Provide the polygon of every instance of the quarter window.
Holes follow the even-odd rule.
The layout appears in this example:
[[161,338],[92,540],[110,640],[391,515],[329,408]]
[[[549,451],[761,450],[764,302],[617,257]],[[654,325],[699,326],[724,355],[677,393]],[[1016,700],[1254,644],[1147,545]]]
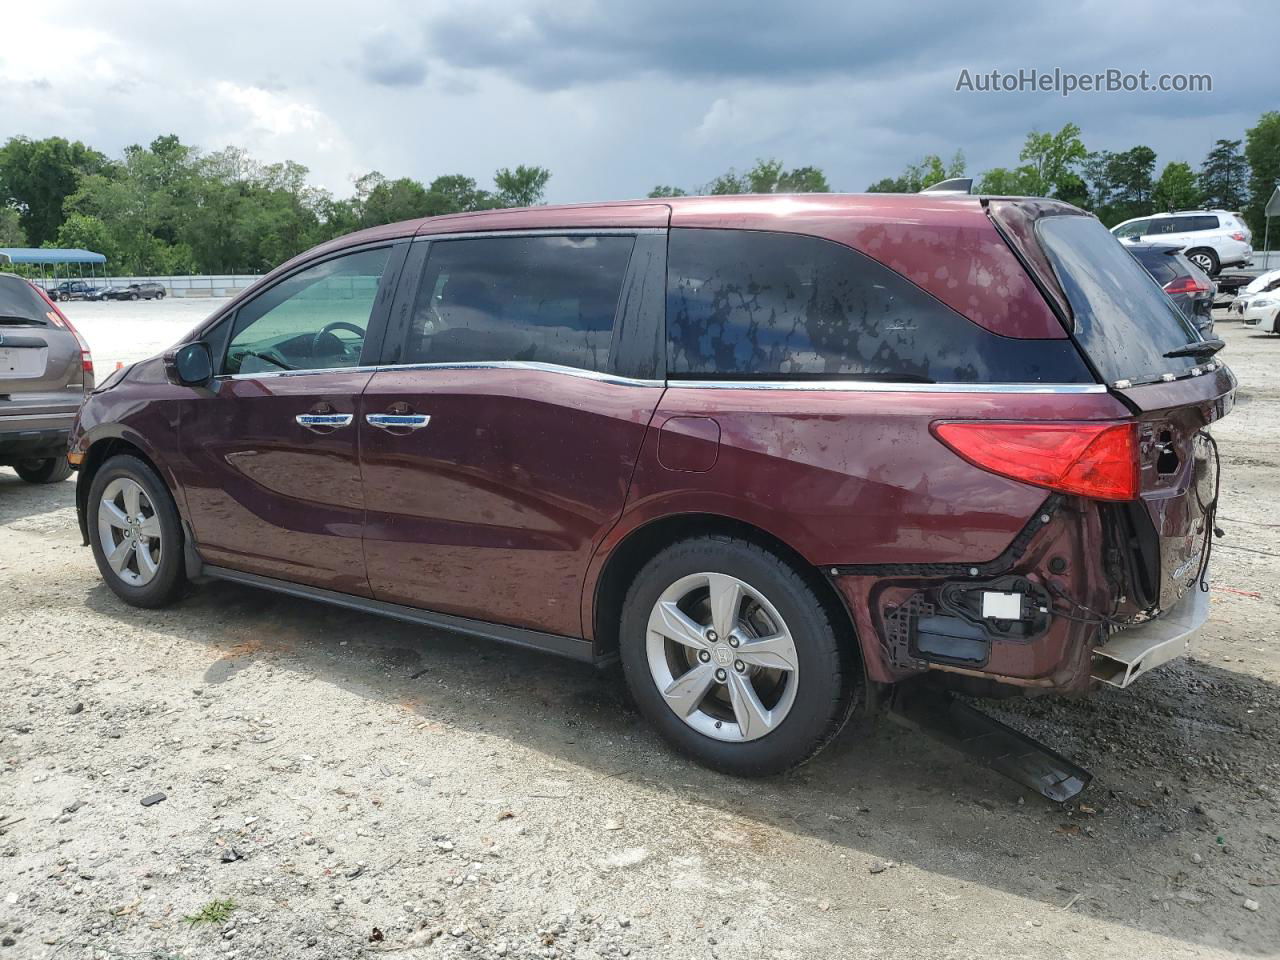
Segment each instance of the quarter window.
[[888,267],[843,245],[812,237],[780,233],[707,229],[675,229],[669,238],[667,311],[668,373],[671,378],[807,379],[859,379],[898,382],[1087,382],[1091,377],[1069,340],[1023,340],[995,335],[952,310]]
[[455,363],[521,361],[552,364],[594,371],[608,370],[620,290],[634,243],[632,236],[540,236],[532,237],[496,237],[433,241],[415,304],[404,356],[404,363]]
[[369,320],[389,251],[381,247],[329,259],[290,276],[239,308],[236,315],[223,367],[224,374],[240,374],[353,367],[359,364]]

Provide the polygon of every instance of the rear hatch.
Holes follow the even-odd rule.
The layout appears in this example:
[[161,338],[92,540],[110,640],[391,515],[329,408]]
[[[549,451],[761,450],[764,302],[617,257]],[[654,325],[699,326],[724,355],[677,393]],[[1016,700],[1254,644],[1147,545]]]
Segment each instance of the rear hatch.
[[74,410],[82,398],[86,381],[87,352],[66,320],[26,281],[14,275],[0,275],[0,417],[35,415]]
[[1205,353],[1183,355],[1189,344],[1203,344],[1195,325],[1097,219],[1067,205],[1049,201],[992,200],[988,211],[1040,282],[1048,298],[1058,305],[1072,337],[1102,382],[1131,408],[1139,425],[1140,513],[1117,525],[1128,531],[1126,542],[1146,570],[1145,583],[1132,584],[1140,596],[1127,598],[1134,606],[1170,609],[1199,577],[1208,546],[1217,491],[1217,452],[1207,427],[1232,409],[1236,379],[1219,358]]

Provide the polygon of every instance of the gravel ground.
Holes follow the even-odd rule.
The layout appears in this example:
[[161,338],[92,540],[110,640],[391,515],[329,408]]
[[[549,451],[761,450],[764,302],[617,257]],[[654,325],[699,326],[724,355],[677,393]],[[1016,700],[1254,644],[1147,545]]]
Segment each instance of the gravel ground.
[[[1221,324],[1241,384],[1239,408],[1216,430],[1224,458],[1222,524],[1229,534],[1216,548],[1212,620],[1192,657],[1086,701],[1005,702],[990,709],[1091,768],[1096,780],[1075,804],[1058,807],[891,723],[853,725],[816,761],[787,777],[750,783],[710,773],[671,754],[635,714],[617,674],[222,583],[201,587],[169,611],[128,609],[104,587],[75,530],[72,483],[33,488],[0,470],[0,943],[0,958],[413,957],[707,957],[1152,958],[1280,955],[1280,807],[1277,802],[1280,652],[1277,647],[1280,520],[1266,494],[1280,464],[1280,341]],[[69,304],[102,365],[147,354],[193,324],[211,304]]]

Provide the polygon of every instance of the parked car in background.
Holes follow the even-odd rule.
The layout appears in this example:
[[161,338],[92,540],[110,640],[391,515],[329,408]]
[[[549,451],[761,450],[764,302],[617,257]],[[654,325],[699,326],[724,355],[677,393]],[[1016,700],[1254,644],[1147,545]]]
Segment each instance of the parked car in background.
[[1183,254],[1178,246],[1160,244],[1128,243],[1126,247],[1192,322],[1206,340],[1212,338],[1214,321],[1212,312],[1216,294],[1216,287],[1213,280]]
[[1252,258],[1251,233],[1238,213],[1215,210],[1211,211],[1184,211],[1128,220],[1112,228],[1112,234],[1124,240],[1163,243],[1179,246],[1191,261],[1212,278],[1223,267],[1248,265]]
[[155,282],[140,282],[121,287],[111,287],[105,290],[103,295],[104,299],[115,300],[163,299],[166,295],[166,291],[163,285]]
[[1261,275],[1253,280],[1243,289],[1229,308],[1229,315],[1240,318],[1248,326],[1257,328],[1259,332],[1276,334],[1280,334],[1280,270],[1275,270]]
[[712,767],[750,776],[777,772],[813,756],[861,705],[919,679],[976,692],[1083,692],[1102,682],[1120,687],[1182,652],[1209,612],[1205,567],[1218,464],[1205,428],[1231,410],[1236,380],[1188,320],[1096,218],[1057,200],[870,194],[712,197],[491,211],[386,225],[337,239],[293,259],[218,310],[175,349],[112,374],[82,407],[72,438],[80,529],[110,590],[140,608],[172,603],[189,578],[214,577],[601,663],[618,657],[638,707],[671,743]]
[[1228,315],[1243,320],[1248,324],[1251,318],[1254,322],[1249,325],[1259,325],[1270,316],[1267,311],[1271,304],[1260,305],[1258,301],[1271,301],[1280,295],[1280,270],[1273,270],[1253,278],[1241,288],[1228,308]]
[[62,282],[49,290],[48,294],[51,299],[63,301],[80,300],[92,301],[102,299],[104,289],[81,280]]
[[88,346],[68,320],[40,289],[17,275],[0,273],[0,465],[13,467],[21,478],[34,484],[65,480],[72,470],[66,459],[69,433],[77,410],[94,385],[93,368]]

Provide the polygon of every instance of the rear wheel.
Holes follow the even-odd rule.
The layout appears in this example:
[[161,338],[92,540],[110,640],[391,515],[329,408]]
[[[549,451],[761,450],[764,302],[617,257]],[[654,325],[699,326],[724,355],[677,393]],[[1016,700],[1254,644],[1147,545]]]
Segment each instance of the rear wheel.
[[185,581],[182,529],[173,499],[163,482],[147,464],[133,456],[119,455],[107,461],[94,478],[88,497],[88,525],[94,557],[106,583],[120,598],[131,605],[150,608],[163,606],[177,597]]
[[784,560],[754,544],[732,538],[700,537],[677,543],[654,557],[636,577],[624,605],[620,635],[621,657],[627,682],[640,709],[670,743],[705,765],[736,775],[759,776],[781,772],[814,756],[840,729],[852,711],[860,683],[850,651],[842,649],[830,612],[803,577]]
[[129,299],[136,302],[139,298],[139,294],[135,292],[130,294]]
[[14,468],[20,478],[29,483],[45,484],[64,481],[71,475],[72,469],[70,464],[65,457],[50,458],[21,461],[15,464]]
[[1216,275],[1220,267],[1219,259],[1213,250],[1206,248],[1198,248],[1189,251],[1186,255],[1190,261],[1210,276]]
[[158,291],[155,296],[156,300],[161,300],[165,298],[166,295],[164,291]]

